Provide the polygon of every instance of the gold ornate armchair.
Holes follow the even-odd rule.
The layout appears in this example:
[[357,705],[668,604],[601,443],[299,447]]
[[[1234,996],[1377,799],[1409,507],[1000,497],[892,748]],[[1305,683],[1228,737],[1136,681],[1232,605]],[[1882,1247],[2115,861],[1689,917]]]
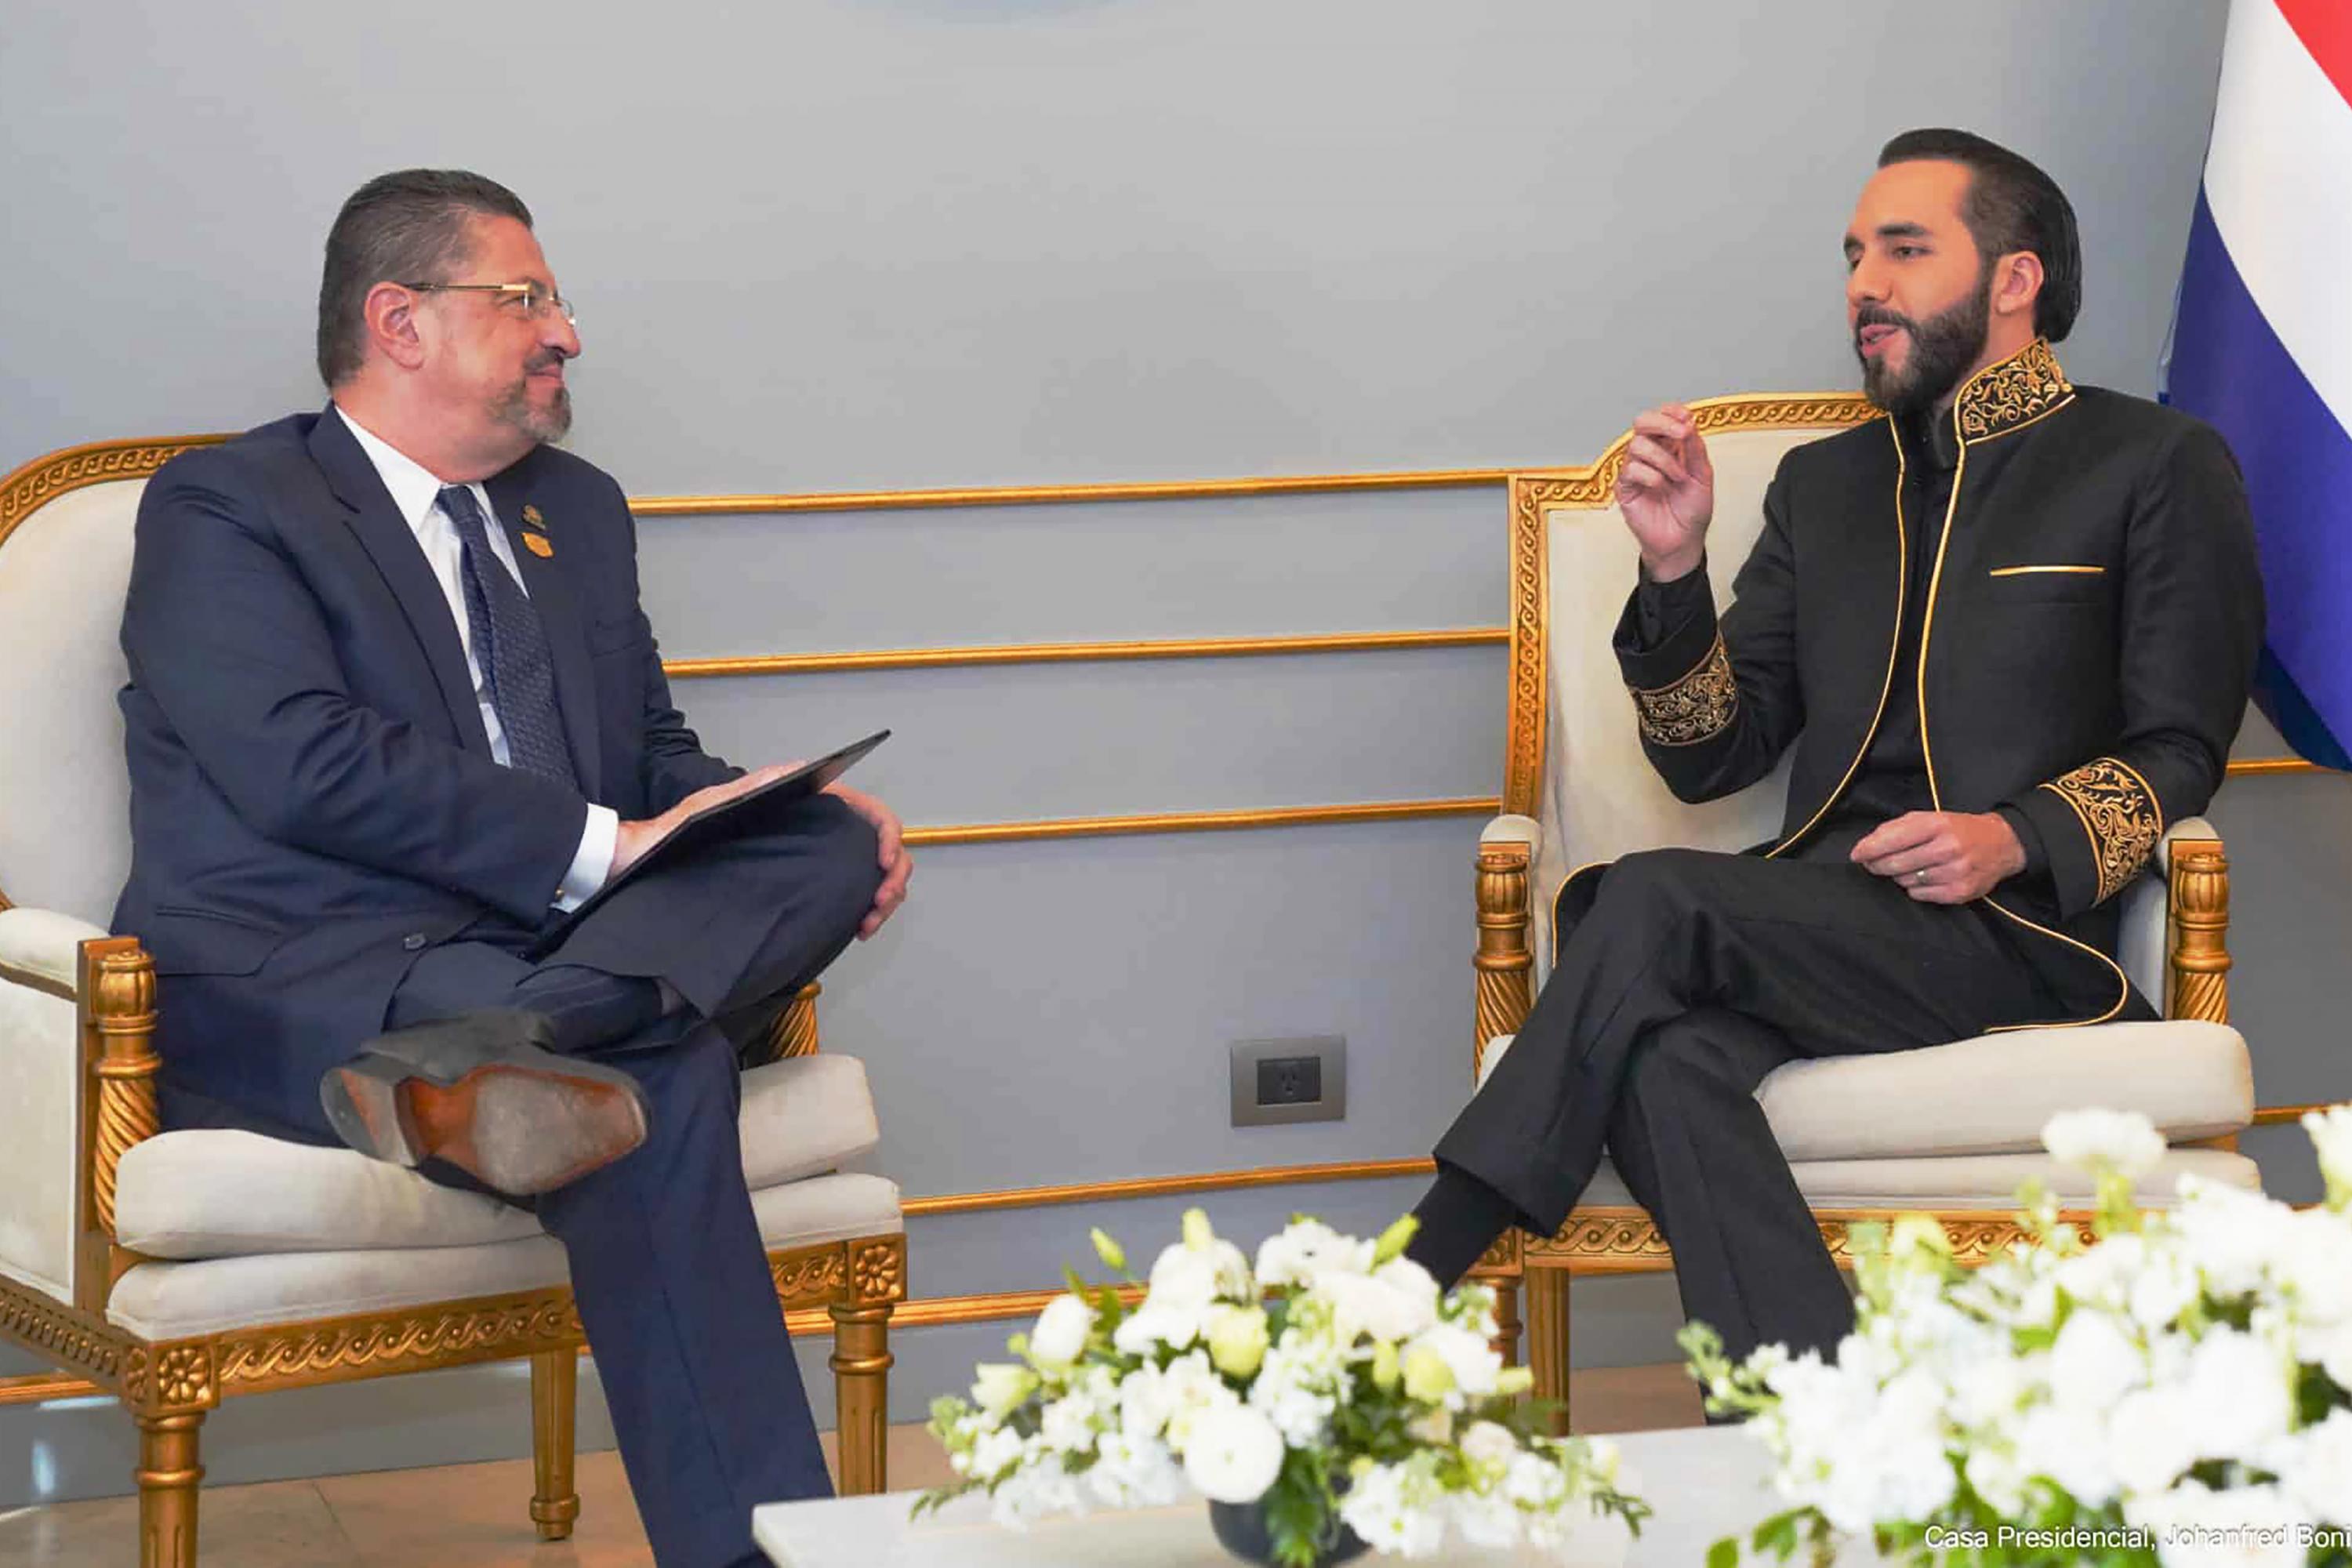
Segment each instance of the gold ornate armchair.
[[[0,625],[9,627],[9,658],[0,671],[0,1086],[11,1107],[11,1137],[0,1155],[0,1334],[119,1397],[139,1428],[142,1562],[148,1568],[194,1568],[205,1415],[225,1397],[529,1355],[537,1485],[528,1510],[541,1540],[568,1537],[580,1506],[572,1483],[574,1394],[583,1339],[560,1247],[528,1213],[358,1156],[228,1131],[159,1131],[152,1028],[171,997],[134,935],[103,929],[130,858],[121,727],[113,697],[126,677],[116,640],[138,498],[148,474],[190,440],[107,444],[56,453],[0,481]],[[907,1285],[898,1189],[882,1176],[842,1171],[879,1137],[862,1065],[817,1052],[814,986],[779,1020],[773,1060],[745,1073],[742,1124],[746,1172],[781,1302],[797,1332],[832,1331],[843,1489],[883,1490],[888,1321]]]
[[[2014,1237],[2013,1193],[2036,1176],[2063,1201],[2087,1205],[2089,1187],[2041,1152],[2039,1129],[2054,1110],[2093,1103],[2145,1110],[2171,1144],[2163,1165],[2142,1182],[2144,1202],[2164,1204],[2182,1173],[2252,1187],[2258,1173],[2233,1142],[2255,1113],[2245,1042],[2227,1023],[2228,863],[2210,825],[2196,818],[2171,826],[2150,873],[2126,892],[2121,960],[2137,985],[2163,1004],[2165,1020],[1990,1036],[1921,1050],[1790,1064],[1757,1092],[1832,1252],[1843,1259],[1850,1224],[1907,1210],[1937,1214],[1964,1258],[1980,1259]],[[1475,1076],[1480,1082],[1525,1016],[1550,960],[1552,900],[1572,868],[1667,843],[1734,850],[1774,837],[1785,795],[1786,767],[1737,796],[1694,807],[1675,801],[1645,761],[1607,639],[1636,574],[1637,552],[1612,498],[1627,437],[1588,468],[1517,474],[1508,483],[1512,603],[1505,814],[1486,827],[1477,854]],[[1524,1284],[1530,1360],[1539,1393],[1567,1397],[1570,1276],[1659,1271],[1673,1266],[1659,1231],[1606,1164],[1558,1235],[1539,1239],[1507,1234],[1478,1268],[1504,1289],[1506,1333],[1517,1319],[1511,1287]],[[1709,567],[1721,605],[1760,529],[1764,489],[1789,448],[1874,416],[1857,395],[1724,397],[1694,405],[1717,473]]]

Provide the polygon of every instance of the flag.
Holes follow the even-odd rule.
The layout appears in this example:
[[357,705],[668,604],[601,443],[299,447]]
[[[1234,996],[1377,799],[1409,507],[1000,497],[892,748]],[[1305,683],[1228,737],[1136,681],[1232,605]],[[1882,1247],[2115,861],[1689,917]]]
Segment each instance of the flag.
[[2301,755],[2336,769],[2352,766],[2352,5],[2344,0],[2231,0],[2211,137],[2180,285],[2167,378],[2167,400],[2218,427],[2240,459],[2253,512],[2268,605],[2267,639],[2254,682],[2257,703]]

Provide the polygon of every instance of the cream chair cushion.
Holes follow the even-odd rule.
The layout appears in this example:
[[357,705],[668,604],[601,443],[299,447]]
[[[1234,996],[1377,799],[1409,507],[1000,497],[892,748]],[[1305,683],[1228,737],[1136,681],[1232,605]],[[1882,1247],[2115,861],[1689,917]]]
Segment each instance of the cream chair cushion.
[[[216,1333],[260,1325],[426,1306],[558,1286],[568,1279],[563,1247],[551,1237],[537,1235],[490,1244],[268,1254],[137,1265],[118,1282],[108,1306],[108,1321],[151,1341]],[[902,1232],[898,1188],[884,1177],[838,1173],[763,1188],[751,1194],[763,1243],[771,1249]]]
[[[1814,1209],[1981,1210],[1992,1215],[2014,1213],[2020,1187],[2036,1180],[2067,1208],[2093,1207],[2096,1198],[2094,1179],[2043,1154],[2012,1153],[1992,1155],[1792,1163],[1790,1170],[1803,1196]],[[2182,1178],[2258,1191],[2259,1171],[2253,1161],[2238,1153],[2209,1149],[2171,1149],[2158,1166],[2135,1183],[2135,1198],[2143,1207],[2162,1208],[2176,1203]],[[1633,1206],[1634,1202],[1618,1173],[1604,1162],[1580,1204],[1591,1206]]]
[[[234,1130],[192,1130],[163,1133],[133,1147],[120,1163],[116,1237],[126,1248],[159,1259],[194,1259],[266,1254],[493,1246],[543,1234],[533,1215],[481,1194],[439,1185],[405,1169],[369,1159],[350,1150],[313,1146]],[[823,1054],[772,1063],[745,1073],[740,1124],[747,1184],[756,1192],[835,1169],[873,1151],[879,1138],[863,1063],[851,1057]]]
[[[2254,1089],[2243,1038],[2227,1026],[2175,1020],[2001,1033],[1928,1047],[1790,1062],[1768,1076],[1756,1093],[1777,1140],[1791,1162],[1848,1162],[2037,1152],[2046,1121],[2059,1111],[2093,1107],[2140,1112],[2172,1143],[2207,1139],[2242,1129],[2252,1119]],[[1490,1076],[1515,1037],[1504,1035],[1488,1043],[1480,1079]]]

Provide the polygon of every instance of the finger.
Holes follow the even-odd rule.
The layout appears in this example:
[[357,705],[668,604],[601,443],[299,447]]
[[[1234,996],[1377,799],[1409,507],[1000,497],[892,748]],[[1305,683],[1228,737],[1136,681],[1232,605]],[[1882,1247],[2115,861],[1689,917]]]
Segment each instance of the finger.
[[1917,847],[1934,837],[1943,826],[1937,813],[1909,813],[1882,824],[1862,838],[1854,847],[1851,856],[1857,861],[1874,861],[1902,851]]
[[1870,868],[1878,875],[1905,876],[1919,870],[1936,871],[1942,868],[1957,864],[1964,858],[1956,846],[1941,840],[1931,840],[1927,844],[1877,857],[1868,863]]
[[1630,487],[1636,497],[1644,496],[1665,488],[1666,480],[1657,468],[1628,456],[1621,471],[1619,488],[1622,492]]
[[895,815],[884,810],[881,821],[876,824],[878,842],[877,859],[885,872],[901,873],[911,866],[911,858],[903,853],[903,826]]
[[1644,435],[1636,437],[1628,447],[1628,461],[1637,459],[1647,464],[1675,483],[1687,483],[1689,476],[1678,455],[1679,444]]
[[1676,405],[1666,405],[1660,408],[1644,411],[1634,417],[1632,428],[1635,434],[1678,441],[1688,433],[1689,424],[1686,411],[1677,412]]

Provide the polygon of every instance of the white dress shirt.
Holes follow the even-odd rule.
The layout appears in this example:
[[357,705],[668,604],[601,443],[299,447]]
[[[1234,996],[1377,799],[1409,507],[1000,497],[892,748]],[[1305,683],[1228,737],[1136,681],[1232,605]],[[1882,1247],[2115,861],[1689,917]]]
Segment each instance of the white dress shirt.
[[[338,405],[336,410],[378,472],[402,518],[415,536],[452,613],[494,760],[500,765],[511,765],[509,750],[485,676],[475,656],[463,585],[461,536],[437,500],[444,481],[368,430]],[[614,810],[591,802],[577,853],[551,903],[562,911],[574,908],[606,881],[614,854],[619,819]],[[466,485],[481,509],[490,546],[501,567],[528,597],[510,542],[481,482]]]

